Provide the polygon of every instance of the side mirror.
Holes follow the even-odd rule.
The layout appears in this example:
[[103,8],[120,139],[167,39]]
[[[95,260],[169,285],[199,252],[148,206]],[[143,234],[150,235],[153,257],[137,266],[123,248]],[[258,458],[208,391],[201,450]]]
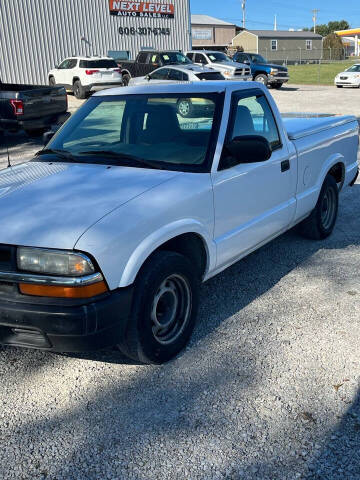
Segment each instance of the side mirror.
[[248,64],[250,64],[250,61],[249,60],[245,60],[241,63]]
[[53,68],[58,69],[59,67],[59,65],[55,65],[55,67]]
[[272,152],[270,144],[266,138],[258,135],[248,135],[236,137],[224,147],[224,150],[221,162],[221,169],[230,168],[241,163],[256,163],[268,160],[271,156]]
[[44,133],[42,138],[44,146],[45,145],[47,145],[54,136],[56,132],[51,130],[49,131]]
[[149,74],[145,76],[145,79],[148,81],[152,80],[151,79],[151,77]]

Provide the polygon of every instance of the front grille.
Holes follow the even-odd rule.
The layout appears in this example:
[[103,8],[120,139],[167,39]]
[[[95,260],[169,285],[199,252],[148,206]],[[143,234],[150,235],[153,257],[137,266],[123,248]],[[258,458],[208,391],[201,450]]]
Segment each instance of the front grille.
[[279,77],[286,77],[286,78],[288,77],[288,73],[286,72],[278,72],[276,76]]
[[341,80],[345,80],[349,77],[344,76],[346,77],[340,77]]
[[4,245],[0,245],[0,271],[6,271],[4,272],[15,271],[16,269],[16,249],[14,246]]
[[235,76],[245,75],[245,70],[247,69],[236,69],[235,72]]

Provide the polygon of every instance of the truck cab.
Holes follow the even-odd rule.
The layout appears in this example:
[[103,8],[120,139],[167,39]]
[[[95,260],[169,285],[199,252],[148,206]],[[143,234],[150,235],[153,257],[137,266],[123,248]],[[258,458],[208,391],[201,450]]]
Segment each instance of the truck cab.
[[280,89],[284,83],[288,82],[289,78],[288,70],[286,67],[276,64],[269,63],[265,58],[258,54],[252,53],[238,52],[233,57],[234,61],[244,63],[250,67],[253,80],[261,83],[265,85],[271,85],[273,88]]

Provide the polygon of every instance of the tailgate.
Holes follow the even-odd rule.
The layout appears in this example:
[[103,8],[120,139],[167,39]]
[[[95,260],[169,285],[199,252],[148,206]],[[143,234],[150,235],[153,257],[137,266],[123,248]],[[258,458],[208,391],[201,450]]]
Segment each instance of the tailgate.
[[21,117],[21,120],[28,120],[50,115],[67,112],[67,98],[65,89],[62,87],[48,87],[44,86],[31,90],[19,92],[16,99],[22,100],[24,104],[24,113]]

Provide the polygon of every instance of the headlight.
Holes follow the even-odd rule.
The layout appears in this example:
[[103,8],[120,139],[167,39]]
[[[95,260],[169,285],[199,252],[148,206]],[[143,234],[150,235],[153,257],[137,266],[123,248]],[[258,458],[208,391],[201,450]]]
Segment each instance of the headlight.
[[270,73],[272,75],[274,75],[278,73],[279,72],[278,69],[275,69],[271,68]]
[[17,251],[17,264],[19,269],[24,271],[35,272],[43,274],[70,276],[74,276],[78,277],[91,274],[95,272],[94,266],[91,261],[86,255],[79,253],[55,250],[51,250],[38,248],[19,247]]
[[229,70],[225,70],[223,73],[223,75],[228,76],[232,76],[233,74],[233,72]]

